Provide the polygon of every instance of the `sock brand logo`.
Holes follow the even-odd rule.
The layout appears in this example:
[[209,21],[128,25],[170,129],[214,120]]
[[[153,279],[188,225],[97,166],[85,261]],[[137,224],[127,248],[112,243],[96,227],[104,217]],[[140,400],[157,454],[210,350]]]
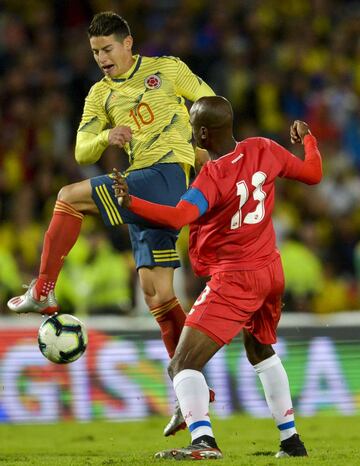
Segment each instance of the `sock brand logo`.
[[192,413],[190,410],[184,417],[184,419],[185,421],[190,418],[192,417]]
[[294,413],[294,408],[292,408],[288,409],[284,414],[284,418],[285,417],[289,415],[293,415]]

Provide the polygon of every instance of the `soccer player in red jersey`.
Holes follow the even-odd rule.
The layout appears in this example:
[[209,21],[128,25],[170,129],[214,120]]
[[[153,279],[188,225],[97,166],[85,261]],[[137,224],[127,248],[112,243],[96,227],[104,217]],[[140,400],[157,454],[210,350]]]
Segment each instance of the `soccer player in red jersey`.
[[189,254],[195,273],[212,277],[190,311],[169,369],[181,410],[191,434],[192,442],[189,447],[162,451],[156,454],[156,458],[197,459],[220,459],[222,455],[215,440],[208,412],[209,395],[208,387],[202,372],[203,367],[224,344],[228,344],[242,330],[247,357],[261,380],[269,408],[280,432],[280,450],[276,456],[307,456],[306,450],[296,431],[288,378],[280,359],[271,347],[276,341],[276,331],[281,313],[281,299],[284,288],[284,276],[279,252],[277,248],[272,218],[275,196],[275,181],[278,176],[311,184],[319,183],[322,176],[322,164],[315,137],[311,135],[308,124],[296,120],[290,130],[291,143],[301,142],[305,148],[305,159],[301,160],[271,139],[256,137],[237,142],[232,134],[233,114],[230,102],[219,96],[200,98],[192,107],[190,114],[194,137],[198,146],[208,150],[212,160],[206,163],[190,188],[175,207],[157,205],[129,195],[125,180],[117,172],[114,186],[115,194],[122,206],[152,221],[177,229],[190,222],[190,235]]

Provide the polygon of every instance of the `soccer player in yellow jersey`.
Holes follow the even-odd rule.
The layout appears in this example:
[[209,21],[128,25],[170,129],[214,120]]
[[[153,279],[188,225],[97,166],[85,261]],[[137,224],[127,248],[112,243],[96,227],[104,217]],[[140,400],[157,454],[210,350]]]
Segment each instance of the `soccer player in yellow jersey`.
[[[130,165],[127,171],[127,181],[130,193],[153,202],[175,206],[187,188],[187,174],[194,161],[191,130],[185,99],[192,101],[214,94],[211,88],[191,71],[180,59],[172,57],[144,57],[132,54],[133,39],[127,22],[114,12],[101,12],[94,17],[88,30],[91,47],[95,60],[105,76],[91,88],[86,99],[82,118],[77,134],[75,157],[79,164],[91,164],[97,162],[108,145],[124,148],[128,155]],[[39,275],[30,285],[26,293],[9,300],[8,307],[18,313],[34,312],[51,315],[60,309],[54,294],[55,284],[65,258],[77,240],[84,215],[101,214],[106,226],[115,227],[123,223],[128,223],[133,251],[145,300],[150,310],[160,327],[163,340],[169,356],[173,356],[185,319],[185,314],[174,293],[173,282],[174,269],[181,265],[175,247],[178,231],[153,225],[118,205],[112,188],[113,180],[111,176],[104,175],[66,186],[60,190],[49,227],[45,235]]]

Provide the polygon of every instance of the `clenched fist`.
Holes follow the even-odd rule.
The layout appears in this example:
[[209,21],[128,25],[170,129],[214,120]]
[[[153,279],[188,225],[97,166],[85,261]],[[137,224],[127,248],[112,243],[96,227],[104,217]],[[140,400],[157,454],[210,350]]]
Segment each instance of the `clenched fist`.
[[130,142],[130,141],[132,137],[132,131],[130,127],[126,126],[118,126],[116,127],[111,129],[109,132],[108,140],[110,145],[119,146],[117,147],[122,148],[126,143]]
[[304,138],[306,134],[311,134],[309,127],[305,122],[299,120],[295,120],[293,124],[291,125],[290,130],[290,137],[291,141],[293,144],[298,143],[303,143]]

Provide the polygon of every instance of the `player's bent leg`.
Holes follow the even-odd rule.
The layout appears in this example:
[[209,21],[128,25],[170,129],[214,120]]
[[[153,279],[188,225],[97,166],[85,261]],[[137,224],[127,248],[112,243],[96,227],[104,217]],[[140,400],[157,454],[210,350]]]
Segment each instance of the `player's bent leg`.
[[[185,326],[181,335],[179,343],[174,356],[169,365],[168,369],[171,380],[180,372],[186,369],[192,369],[200,372],[208,360],[220,349],[220,345],[212,340],[206,335],[198,330]],[[164,431],[164,436],[173,435],[179,430],[186,428],[186,424],[178,398],[177,401],[174,414]],[[215,401],[215,392],[206,385],[207,391],[207,403]],[[199,349],[206,346],[206,352]],[[201,353],[197,353],[197,347]]]
[[31,312],[49,315],[58,312],[59,307],[54,294],[54,290],[57,279],[66,257],[76,242],[80,232],[84,214],[97,214],[98,210],[91,196],[91,187],[89,179],[84,181],[63,187],[60,191],[54,209],[52,218],[44,238],[39,274],[38,278],[32,281],[25,294],[12,298],[7,302],[9,309],[19,314]]
[[158,452],[155,456],[156,458],[167,459],[173,458],[178,459],[222,459],[222,454],[215,440],[208,412],[209,402],[209,389],[201,370],[211,357],[222,347],[205,334],[196,329],[185,326],[182,333],[173,358],[169,366],[169,374],[173,381],[175,391],[181,410],[191,434],[192,444],[185,448],[174,449]]
[[271,413],[280,433],[280,451],[275,455],[277,458],[291,456],[307,456],[307,451],[297,432],[295,427],[294,408],[293,410],[288,377],[280,359],[274,351],[271,345],[261,343],[258,339],[245,329],[243,330],[244,343],[249,361],[253,366],[261,381],[264,391],[266,400]]
[[[173,279],[174,269],[169,267],[155,267],[151,269],[143,267],[139,269],[140,282],[143,290],[145,299],[153,316],[154,316],[160,327],[162,339],[170,357],[172,359],[185,321],[186,315],[176,297],[174,293],[173,284]],[[177,432],[186,428],[186,424],[181,411],[178,401],[176,399],[173,415],[163,431],[164,436],[175,435]],[[215,394],[213,390],[209,388],[209,399],[212,403],[215,398]]]

